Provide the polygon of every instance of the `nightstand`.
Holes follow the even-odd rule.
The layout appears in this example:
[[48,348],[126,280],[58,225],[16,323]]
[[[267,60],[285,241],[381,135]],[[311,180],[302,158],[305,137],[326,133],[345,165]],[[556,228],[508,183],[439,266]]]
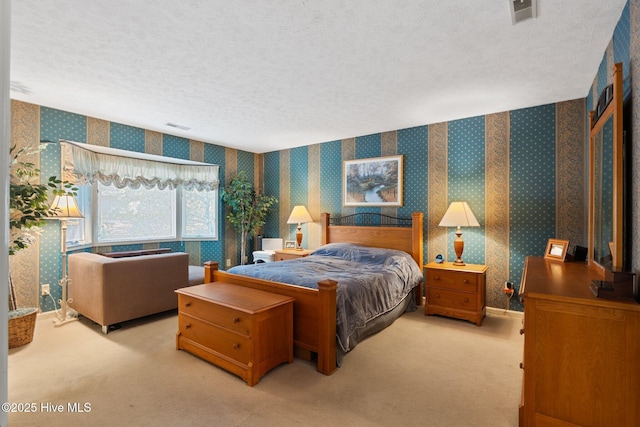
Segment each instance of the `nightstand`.
[[307,250],[285,249],[280,250],[275,250],[275,261],[279,261],[295,259],[305,257],[312,253],[312,250]]
[[425,310],[425,315],[435,314],[467,320],[480,326],[486,313],[486,272],[488,268],[486,265],[480,265],[468,264],[464,266],[456,266],[450,262],[440,263],[431,262],[425,266],[426,297]]

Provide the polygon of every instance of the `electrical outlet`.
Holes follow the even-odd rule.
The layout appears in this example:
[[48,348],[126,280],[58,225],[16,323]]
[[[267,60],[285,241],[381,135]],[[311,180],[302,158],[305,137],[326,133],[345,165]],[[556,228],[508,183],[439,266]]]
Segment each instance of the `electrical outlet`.
[[41,295],[44,296],[49,295],[50,293],[50,284],[42,284],[41,287]]
[[226,267],[230,267],[231,265],[231,259],[226,259]]

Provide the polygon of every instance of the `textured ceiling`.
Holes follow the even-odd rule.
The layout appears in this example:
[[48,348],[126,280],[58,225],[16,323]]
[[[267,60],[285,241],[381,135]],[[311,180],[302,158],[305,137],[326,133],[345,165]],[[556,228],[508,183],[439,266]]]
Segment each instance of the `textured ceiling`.
[[[233,0],[128,0],[18,0],[12,2],[11,59],[11,98],[116,122],[259,153],[567,100],[586,96],[626,0],[538,0],[538,17],[512,26],[508,0]],[[189,132],[165,126],[167,122],[190,127]]]

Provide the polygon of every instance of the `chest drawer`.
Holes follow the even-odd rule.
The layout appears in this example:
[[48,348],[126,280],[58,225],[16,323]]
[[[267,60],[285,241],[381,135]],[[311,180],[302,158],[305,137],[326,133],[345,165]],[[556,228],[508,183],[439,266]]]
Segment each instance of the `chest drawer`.
[[251,341],[249,337],[237,334],[188,315],[180,313],[178,321],[179,325],[179,332],[185,337],[201,344],[214,351],[225,355],[241,363],[247,364],[250,360],[251,352]]
[[435,270],[427,269],[426,274],[426,282],[429,287],[437,287],[455,290],[473,292],[477,292],[477,285],[478,275],[464,272],[460,272],[443,270]]
[[429,288],[427,292],[428,303],[431,305],[449,308],[465,310],[474,310],[477,303],[477,295],[469,293],[462,293],[445,289],[433,288]]
[[211,303],[186,294],[179,294],[179,304],[180,312],[206,321],[246,336],[251,336],[251,316],[247,313],[222,306],[216,306],[214,310]]

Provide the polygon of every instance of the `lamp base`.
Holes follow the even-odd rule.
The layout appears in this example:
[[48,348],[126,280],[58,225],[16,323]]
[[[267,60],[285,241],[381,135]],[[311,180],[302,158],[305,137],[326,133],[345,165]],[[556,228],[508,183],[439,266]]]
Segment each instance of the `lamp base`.
[[454,250],[457,258],[453,263],[454,266],[464,266],[467,265],[463,262],[461,257],[463,253],[464,249],[464,241],[461,237],[462,233],[459,226],[456,231],[456,235],[457,237],[454,241]]
[[54,327],[59,327],[71,322],[80,320],[76,317],[68,317],[63,320],[57,320],[57,319],[53,321],[54,325]]
[[296,250],[302,250],[302,245],[301,247],[303,236],[300,224],[298,224],[298,226],[296,234],[296,241],[297,245],[296,246]]

